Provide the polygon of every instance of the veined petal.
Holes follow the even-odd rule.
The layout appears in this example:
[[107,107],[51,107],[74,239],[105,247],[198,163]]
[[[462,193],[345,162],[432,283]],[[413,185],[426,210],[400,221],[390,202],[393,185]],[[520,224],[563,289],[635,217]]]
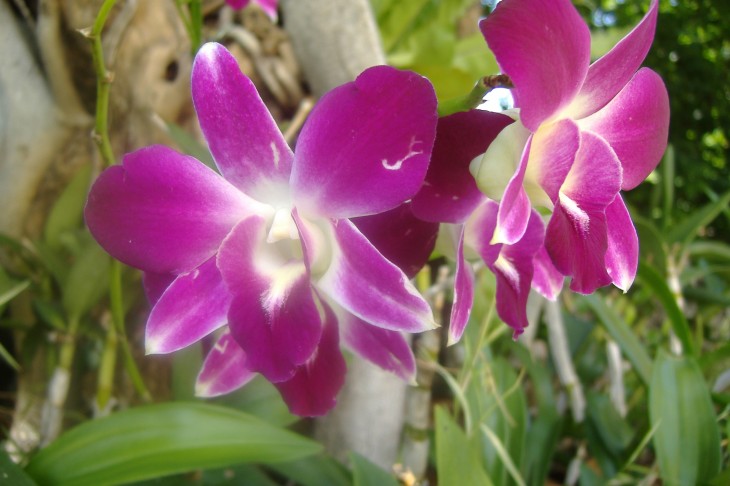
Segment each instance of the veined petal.
[[527,180],[536,181],[551,201],[540,201],[541,197],[533,192],[533,203],[540,203],[550,209],[550,202],[554,203],[558,197],[558,193],[566,178],[575,160],[580,144],[580,134],[577,124],[567,118],[540,128],[534,135],[532,139],[526,176]]
[[160,354],[169,353],[189,346],[226,324],[228,310],[231,300],[231,295],[226,287],[216,266],[215,258],[211,258],[199,267],[185,274],[178,276],[164,292],[154,306],[149,317],[145,331],[146,354]]
[[345,311],[344,311],[338,315],[342,339],[345,345],[358,355],[385,370],[393,373],[406,381],[412,381],[415,377],[416,368],[415,359],[409,343],[405,338],[402,333],[388,330],[373,326]]
[[573,6],[570,0],[558,0],[547,2],[543,0],[504,0],[498,4],[493,13],[480,23],[481,30],[490,48],[494,53],[502,69],[513,80],[515,103],[521,110],[520,117],[525,126],[533,132],[543,123],[569,104],[580,90],[586,75],[590,60],[590,33],[588,27]]
[[615,286],[626,292],[630,288],[636,276],[639,254],[639,243],[637,234],[629,213],[620,194],[619,194],[606,209],[606,220],[608,235],[608,246],[605,259],[607,270]]
[[360,231],[383,256],[402,270],[408,278],[413,278],[427,262],[435,246],[440,224],[421,220],[412,213],[412,203],[406,203],[394,209],[374,215],[356,218],[351,220]]
[[543,296],[549,300],[556,301],[558,296],[562,289],[565,279],[564,275],[557,270],[544,246],[541,246],[538,250],[533,259],[533,265],[534,271],[533,276],[532,287]]
[[346,218],[377,213],[394,208],[413,196],[421,186],[425,176],[434,141],[437,119],[435,94],[429,81],[417,74],[384,66],[376,66],[366,70],[353,82],[341,86],[329,92],[319,100],[304,126],[297,142],[296,159],[292,173],[292,195],[295,205],[307,213],[336,218]]
[[590,65],[583,87],[569,109],[571,116],[575,118],[581,118],[596,112],[608,103],[629,81],[640,67],[650,49],[655,33],[658,11],[658,0],[652,0],[648,12],[638,24],[606,54]]
[[221,44],[207,43],[200,48],[194,62],[192,74],[192,95],[200,125],[216,163],[224,177],[245,193],[258,200],[275,205],[285,195],[293,159],[293,153],[286,143],[274,120],[262,101],[254,85],[240,70],[236,60]]
[[214,397],[229,393],[243,386],[253,379],[256,374],[247,369],[245,352],[235,341],[227,328],[218,339],[216,343],[207,355],[197,379],[195,387],[195,395],[201,397]]
[[512,119],[502,114],[478,110],[473,110],[466,112],[460,112],[438,119],[436,140],[431,160],[423,186],[413,199],[413,212],[419,218],[427,221],[459,223],[464,222],[484,197],[477,186],[469,171],[469,166],[473,159],[484,153],[503,128],[512,123]]
[[322,338],[315,352],[307,362],[298,368],[292,378],[284,382],[274,383],[293,414],[312,417],[324,415],[335,406],[337,393],[343,387],[346,371],[346,364],[339,347],[339,338],[337,321],[332,311],[326,303],[322,302],[325,316],[323,326]]
[[297,367],[308,360],[318,345],[322,330],[321,319],[312,291],[309,274],[302,261],[292,260],[279,262],[275,253],[276,247],[265,242],[265,226],[262,218],[252,217],[243,221],[237,225],[223,243],[218,255],[217,263],[226,284],[234,297],[228,315],[229,327],[234,338],[247,355],[246,367],[260,373],[272,382],[286,381],[292,377]]
[[93,236],[106,251],[126,264],[149,272],[180,274],[194,269],[214,255],[223,239],[239,220],[263,209],[217,174],[195,159],[163,146],[151,146],[126,155],[121,165],[109,168],[100,175],[92,187],[85,209],[86,222]]
[[471,266],[464,257],[464,249],[465,229],[463,225],[460,231],[456,257],[456,268],[454,288],[454,295],[449,327],[448,345],[452,345],[459,341],[462,336],[469,319],[474,299],[474,274]]
[[623,168],[623,176],[622,189],[629,190],[640,184],[659,163],[667,145],[670,113],[668,95],[662,79],[653,71],[647,68],[641,68],[619,94],[599,111],[579,122],[581,129],[595,132],[605,139],[615,152],[619,159]]
[[346,310],[370,324],[393,331],[420,332],[437,327],[432,316],[431,309],[402,271],[396,266],[384,258],[377,250],[348,219],[331,222],[333,255],[331,265],[317,284],[328,296]]

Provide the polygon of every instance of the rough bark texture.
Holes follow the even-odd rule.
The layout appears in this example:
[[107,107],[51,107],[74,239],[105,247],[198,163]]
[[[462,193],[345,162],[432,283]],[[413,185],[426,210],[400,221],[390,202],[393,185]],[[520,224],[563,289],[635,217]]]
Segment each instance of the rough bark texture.
[[[284,24],[289,34],[307,80],[314,94],[318,96],[339,85],[352,80],[365,68],[385,62],[375,23],[367,0],[286,0],[281,2]],[[396,377],[354,356],[349,362],[347,381],[338,398],[338,405],[331,413],[316,423],[315,435],[335,457],[345,461],[349,452],[356,451],[387,470],[396,460],[403,421],[406,384]]]

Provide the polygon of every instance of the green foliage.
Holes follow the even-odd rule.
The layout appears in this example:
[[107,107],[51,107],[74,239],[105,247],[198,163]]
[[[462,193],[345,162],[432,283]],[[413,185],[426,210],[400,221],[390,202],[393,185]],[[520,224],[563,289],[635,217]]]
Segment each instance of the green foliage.
[[355,453],[351,453],[350,458],[353,465],[353,486],[398,486],[398,481],[390,474],[380,468],[359,454]]
[[317,443],[266,423],[249,415],[227,408],[200,403],[176,402],[134,408],[83,424],[69,431],[33,457],[26,470],[29,475],[42,484],[55,485],[76,485],[117,484],[203,468],[214,468],[245,462],[277,462],[298,459],[315,454],[321,449]]
[[439,483],[444,484],[463,484],[486,485],[493,484],[483,468],[479,454],[479,436],[474,434],[467,436],[450,415],[443,407],[435,407],[435,416],[436,463],[439,476]]

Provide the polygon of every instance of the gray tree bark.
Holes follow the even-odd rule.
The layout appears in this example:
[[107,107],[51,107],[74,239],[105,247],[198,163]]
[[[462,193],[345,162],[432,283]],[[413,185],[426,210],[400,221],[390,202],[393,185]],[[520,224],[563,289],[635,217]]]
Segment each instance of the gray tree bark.
[[[353,80],[367,67],[386,63],[368,0],[283,0],[281,4],[285,28],[289,34],[305,75],[315,96],[320,96],[334,87]],[[396,460],[404,418],[404,408],[407,385],[398,378],[353,355],[348,362],[348,372],[345,385],[338,398],[338,404],[333,411],[316,423],[315,436],[324,443],[328,451],[343,462],[350,451],[358,452],[385,469],[390,469]]]

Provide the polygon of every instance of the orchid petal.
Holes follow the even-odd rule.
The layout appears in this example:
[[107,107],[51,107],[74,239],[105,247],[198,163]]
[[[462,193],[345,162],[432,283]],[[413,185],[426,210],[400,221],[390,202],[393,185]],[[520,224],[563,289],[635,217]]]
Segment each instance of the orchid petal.
[[229,393],[245,385],[255,377],[255,373],[251,372],[246,366],[246,355],[242,348],[236,343],[227,329],[218,339],[216,343],[207,355],[197,378],[195,389],[196,396],[203,397],[214,397]]
[[256,2],[262,9],[271,19],[276,20],[277,18],[277,8],[278,0],[256,0]]
[[581,144],[574,163],[561,189],[546,235],[546,248],[556,268],[562,273],[573,277],[570,289],[582,293],[591,293],[597,288],[611,282],[604,263],[608,242],[605,211],[607,206],[614,200],[620,188],[621,178],[621,166],[615,154],[603,139],[589,132],[583,132],[581,136]]
[[339,339],[337,321],[332,311],[326,303],[322,302],[325,315],[323,326],[322,338],[316,351],[306,363],[299,367],[293,377],[287,381],[274,384],[280,392],[291,412],[297,415],[311,417],[324,415],[335,406],[337,394],[344,384],[346,369],[346,364],[339,347]]
[[461,112],[438,119],[436,140],[431,160],[423,186],[413,199],[413,211],[417,217],[426,221],[460,223],[465,221],[476,206],[482,201],[483,197],[469,171],[469,165],[474,158],[484,153],[503,128],[512,123],[512,119],[502,114],[478,110],[473,110],[466,112]]
[[668,95],[662,79],[653,71],[642,67],[620,93],[601,110],[579,122],[580,128],[597,133],[605,139],[616,153],[623,167],[623,178],[622,189],[629,190],[640,184],[659,163],[667,145],[670,112]]
[[294,260],[280,263],[272,253],[268,243],[264,243],[265,225],[261,218],[251,217],[238,224],[222,244],[217,261],[225,282],[234,297],[229,309],[228,320],[232,335],[247,355],[247,367],[252,371],[259,372],[272,382],[284,381],[292,377],[297,367],[307,361],[316,348],[321,336],[321,319],[313,296],[309,275],[303,262]]
[[421,186],[426,172],[434,141],[437,119],[435,94],[428,80],[417,74],[384,66],[376,66],[365,71],[354,81],[334,89],[320,99],[303,128],[297,142],[296,162],[292,174],[292,195],[295,205],[306,212],[336,218],[346,218],[378,213],[395,207],[413,196]]
[[293,154],[251,81],[240,71],[237,61],[221,44],[207,43],[201,47],[195,58],[192,74],[192,96],[201,127],[217,165],[224,177],[245,193],[262,202],[274,203],[286,188],[292,165]]
[[162,274],[150,272],[144,272],[142,280],[144,291],[150,305],[154,306],[160,298],[166,289],[170,286],[177,276],[170,274]]
[[376,215],[355,218],[351,220],[360,231],[386,259],[395,264],[410,278],[414,277],[427,262],[434,248],[439,229],[439,224],[421,220],[414,216],[411,203],[406,203],[396,208]]
[[543,0],[504,0],[498,4],[493,13],[480,23],[481,30],[490,48],[494,53],[502,69],[513,80],[515,103],[521,110],[520,117],[525,126],[533,132],[544,122],[548,120],[569,104],[579,91],[586,76],[590,60],[590,30],[569,0],[558,0],[547,2]]
[[317,284],[327,295],[349,312],[373,325],[394,331],[421,332],[436,327],[430,308],[403,272],[396,266],[384,258],[377,250],[348,219],[331,222],[333,251],[332,262]]
[[86,223],[94,237],[107,252],[128,265],[150,272],[180,274],[194,269],[214,255],[224,237],[236,223],[258,209],[256,204],[217,174],[193,158],[162,146],[151,146],[126,155],[122,165],[109,168],[102,173],[92,187],[85,210]]
[[636,275],[639,256],[639,245],[637,233],[622,197],[618,195],[606,209],[606,220],[608,235],[608,246],[605,259],[607,270],[615,286],[626,292],[631,287]]
[[338,316],[344,344],[356,354],[383,369],[393,373],[406,381],[412,381],[415,377],[416,368],[414,356],[409,343],[402,333],[376,327],[367,323],[347,312],[343,312]]
[[531,209],[531,203],[524,187],[524,181],[528,163],[532,137],[525,147],[520,165],[506,187],[504,195],[499,204],[499,211],[497,217],[497,222],[491,242],[493,244],[501,243],[508,244],[514,243],[522,237],[526,229],[529,220]]
[[227,323],[227,312],[231,297],[216,266],[215,258],[212,258],[196,269],[177,277],[161,296],[152,309],[145,331],[146,354],[160,354],[169,353],[189,346]]
[[[551,202],[541,202],[544,206],[548,207],[557,200],[559,191],[565,180],[573,164],[580,145],[580,133],[576,123],[568,119],[564,119],[550,125],[541,127],[532,139],[526,178],[530,180],[536,180]],[[541,199],[533,189],[534,199]]]
[[464,257],[464,239],[465,230],[462,225],[457,248],[455,281],[454,286],[454,295],[449,327],[448,345],[454,344],[460,340],[468,323],[474,299],[474,273],[471,267]]
[[564,275],[557,270],[544,246],[541,246],[538,250],[533,259],[533,267],[534,271],[533,276],[532,287],[544,297],[549,300],[556,301],[558,296],[562,289],[565,279]]
[[643,62],[651,46],[656,28],[658,12],[658,0],[652,0],[649,10],[640,22],[606,54],[590,65],[584,84],[569,111],[574,118],[581,118],[596,112],[608,103],[632,78]]

